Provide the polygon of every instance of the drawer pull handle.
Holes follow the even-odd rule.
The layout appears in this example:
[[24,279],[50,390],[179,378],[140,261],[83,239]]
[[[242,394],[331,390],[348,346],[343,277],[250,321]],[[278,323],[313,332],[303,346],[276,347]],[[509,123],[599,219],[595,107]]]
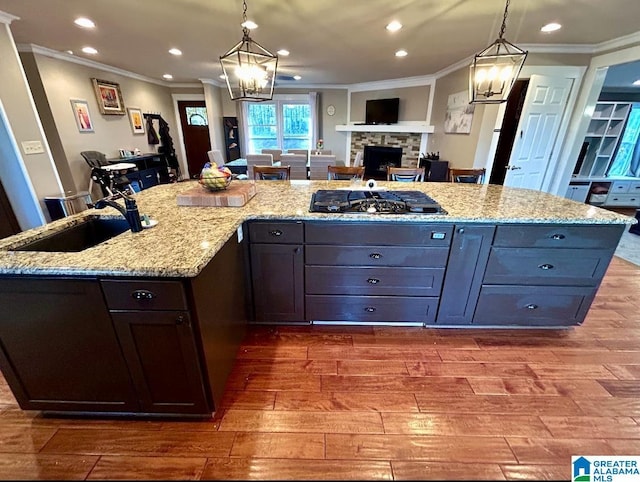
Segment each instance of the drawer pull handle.
[[282,235],[284,233],[280,230],[278,229],[273,230],[269,231],[269,234],[273,236],[278,237]]
[[156,296],[153,292],[146,290],[136,290],[131,293],[132,298],[136,300],[150,300],[156,298]]
[[370,258],[375,259],[379,259],[383,256],[379,253],[371,253],[369,256]]
[[182,316],[178,316],[176,319],[176,325],[182,325],[184,321],[184,317]]
[[552,239],[557,240],[565,239],[565,235],[563,234],[553,234],[551,237]]
[[378,279],[374,278],[370,278],[366,281],[370,284],[374,285],[379,283],[381,281]]
[[538,305],[534,304],[527,304],[525,307],[530,310],[534,310],[538,308]]
[[376,311],[376,308],[374,307],[365,307],[364,310],[365,312],[372,313]]
[[554,265],[550,264],[542,264],[537,267],[544,270],[550,270],[554,268]]

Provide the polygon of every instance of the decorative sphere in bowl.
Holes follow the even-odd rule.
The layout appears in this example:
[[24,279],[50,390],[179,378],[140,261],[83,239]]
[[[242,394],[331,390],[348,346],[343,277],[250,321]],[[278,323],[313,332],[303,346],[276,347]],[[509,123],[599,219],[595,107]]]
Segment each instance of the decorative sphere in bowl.
[[230,184],[232,180],[232,173],[227,167],[219,167],[215,164],[207,163],[201,172],[199,182],[202,186],[211,191],[218,191],[226,189]]

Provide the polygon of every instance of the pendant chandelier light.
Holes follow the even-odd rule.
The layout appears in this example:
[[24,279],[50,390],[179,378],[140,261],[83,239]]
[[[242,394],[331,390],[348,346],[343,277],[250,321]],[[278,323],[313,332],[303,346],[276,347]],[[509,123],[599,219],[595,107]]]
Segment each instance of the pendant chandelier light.
[[247,22],[247,3],[243,0],[243,39],[219,58],[225,77],[231,100],[263,101],[272,99],[277,66],[278,57],[267,50],[249,37],[249,30],[246,26]]
[[521,70],[528,53],[503,38],[505,32],[508,8],[510,0],[506,0],[504,14],[498,39],[494,43],[475,55],[473,62],[470,67],[469,89],[470,103],[475,104],[495,104],[505,102]]

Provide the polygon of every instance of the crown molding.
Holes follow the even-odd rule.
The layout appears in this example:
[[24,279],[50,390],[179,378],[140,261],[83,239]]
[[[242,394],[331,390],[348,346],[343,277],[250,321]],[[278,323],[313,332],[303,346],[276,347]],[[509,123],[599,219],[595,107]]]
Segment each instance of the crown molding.
[[435,84],[436,77],[432,75],[426,75],[424,76],[419,76],[402,78],[368,82],[352,84],[347,87],[350,92],[356,92],[400,88],[422,86]]
[[597,45],[591,44],[518,44],[518,47],[530,53],[547,53],[570,54],[594,54]]
[[44,47],[32,44],[18,44],[17,48],[19,52],[30,52],[49,57],[70,62],[103,71],[108,72],[138,80],[166,87],[174,87],[177,85],[171,83],[138,74],[94,61]]
[[606,41],[596,45],[594,53],[599,53],[611,50],[615,50],[629,46],[636,43],[640,43],[640,31],[634,33],[608,41]]
[[0,23],[3,23],[8,25],[12,23],[14,20],[18,20],[21,18],[7,13],[3,11],[0,11]]

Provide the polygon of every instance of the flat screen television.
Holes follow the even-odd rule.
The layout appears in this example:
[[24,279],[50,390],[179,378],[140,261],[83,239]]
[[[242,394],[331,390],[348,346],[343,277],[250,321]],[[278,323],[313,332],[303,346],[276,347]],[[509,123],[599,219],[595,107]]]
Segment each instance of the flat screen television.
[[391,98],[387,99],[372,99],[366,101],[365,118],[365,124],[395,124],[398,122],[399,102],[399,98]]

